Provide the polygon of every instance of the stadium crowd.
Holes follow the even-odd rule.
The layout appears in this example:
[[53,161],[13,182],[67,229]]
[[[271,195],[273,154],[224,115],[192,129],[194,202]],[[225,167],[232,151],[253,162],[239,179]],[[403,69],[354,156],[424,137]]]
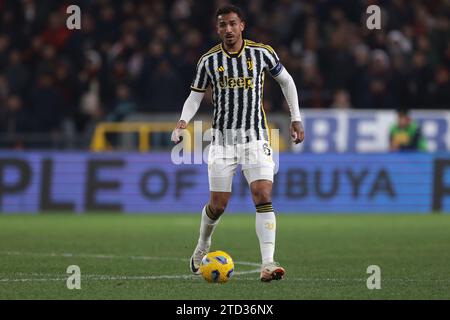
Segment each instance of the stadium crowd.
[[[161,0],[137,1],[87,0],[79,1],[36,0],[0,0],[0,133],[38,132],[59,133],[68,123],[80,134],[98,121],[119,121],[132,112],[179,112],[187,95],[197,61],[201,54],[219,42],[215,30],[215,9],[227,1]],[[243,8],[246,15],[245,38],[272,45],[296,82],[301,99],[301,108],[329,108],[394,109],[398,108],[449,109],[450,95],[449,73],[450,63],[450,8],[445,0],[354,0],[302,0],[253,0],[231,2]],[[281,93],[275,81],[266,81],[264,106],[266,110],[288,112]],[[365,22],[367,18],[366,7],[374,3],[381,7],[382,30],[368,30]],[[66,26],[66,7],[75,3],[81,7],[81,30],[68,30]],[[201,112],[208,112],[209,108],[200,108]]]

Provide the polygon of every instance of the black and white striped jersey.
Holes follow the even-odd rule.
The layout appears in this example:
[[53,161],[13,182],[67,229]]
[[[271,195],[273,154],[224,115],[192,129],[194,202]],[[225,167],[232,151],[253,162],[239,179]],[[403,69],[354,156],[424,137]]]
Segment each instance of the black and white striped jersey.
[[275,77],[280,74],[283,68],[276,53],[270,46],[244,39],[243,47],[237,53],[228,53],[221,43],[216,45],[200,58],[198,63],[195,76],[190,89],[199,92],[205,92],[208,86],[212,85],[212,94],[214,109],[212,128],[222,132],[228,129],[249,132],[258,140],[268,140],[266,116],[263,107],[263,91],[265,70]]

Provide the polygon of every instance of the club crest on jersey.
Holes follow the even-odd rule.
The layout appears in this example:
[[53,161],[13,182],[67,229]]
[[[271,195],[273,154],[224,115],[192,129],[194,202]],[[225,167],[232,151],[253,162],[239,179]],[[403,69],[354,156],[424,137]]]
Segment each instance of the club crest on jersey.
[[253,89],[254,87],[253,77],[237,77],[233,78],[226,76],[224,76],[220,78],[219,85],[221,89],[230,88],[238,88],[249,89],[249,88]]
[[249,71],[253,70],[253,64],[252,60],[247,60],[246,63],[247,61],[247,66],[248,70],[251,70]]

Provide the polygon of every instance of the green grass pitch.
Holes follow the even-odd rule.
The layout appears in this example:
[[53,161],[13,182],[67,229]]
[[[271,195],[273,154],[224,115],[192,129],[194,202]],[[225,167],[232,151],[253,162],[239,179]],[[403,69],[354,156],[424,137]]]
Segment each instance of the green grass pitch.
[[[286,268],[286,280],[262,284],[258,279],[259,246],[256,237],[253,215],[224,215],[214,235],[212,248],[227,251],[236,262],[236,274],[227,284],[209,284],[201,278],[189,274],[188,261],[197,239],[200,215],[153,215],[87,214],[82,215],[43,214],[34,216],[14,215],[0,215],[0,299],[240,299],[244,300],[263,299],[450,299],[450,215],[288,215],[278,214],[276,259]],[[366,286],[368,265],[378,265],[381,269],[381,290],[369,290]],[[78,265],[81,270],[81,290],[69,290],[66,286],[68,265]]]

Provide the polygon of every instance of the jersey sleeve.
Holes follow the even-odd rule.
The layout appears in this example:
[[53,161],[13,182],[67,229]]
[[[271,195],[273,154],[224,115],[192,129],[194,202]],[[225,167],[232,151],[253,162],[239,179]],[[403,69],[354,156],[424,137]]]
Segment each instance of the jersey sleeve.
[[274,77],[278,76],[281,72],[283,70],[283,66],[280,61],[280,60],[275,52],[272,47],[268,46],[265,46],[266,50],[262,51],[264,52],[264,59],[266,70],[268,70],[270,74]]
[[206,63],[207,59],[202,59],[198,62],[197,66],[195,76],[191,84],[191,90],[198,92],[205,92],[210,83],[210,80],[208,74],[206,70]]

